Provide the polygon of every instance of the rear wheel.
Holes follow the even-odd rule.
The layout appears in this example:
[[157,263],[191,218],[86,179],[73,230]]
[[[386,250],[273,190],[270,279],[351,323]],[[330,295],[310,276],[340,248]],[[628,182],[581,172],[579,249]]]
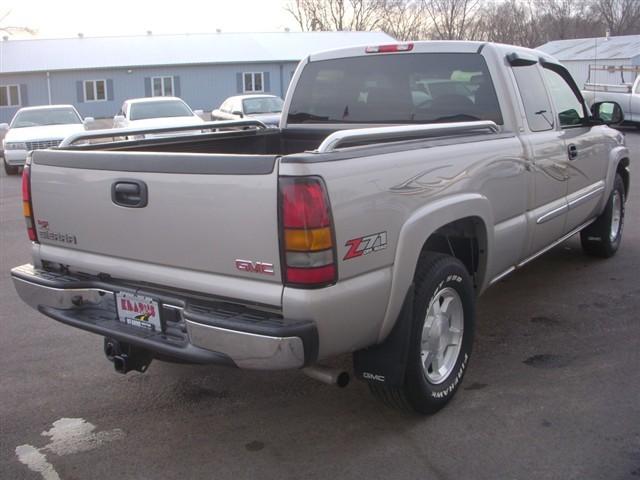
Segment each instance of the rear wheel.
[[369,383],[371,391],[384,402],[391,406],[424,414],[435,413],[447,404],[456,392],[465,372],[471,352],[474,332],[475,296],[470,276],[463,264],[456,258],[438,253],[426,252],[421,255],[415,279],[415,289],[414,316],[411,329],[409,348],[404,384],[400,387],[392,387],[376,383]]
[[19,172],[19,166],[13,166],[8,164],[6,160],[7,159],[3,159],[4,167],[4,169],[7,175],[17,175]]
[[620,175],[616,175],[614,183],[614,187],[610,195],[603,213],[590,225],[580,232],[583,251],[589,255],[605,258],[613,256],[618,250],[621,240],[624,226],[625,204],[625,192],[624,183]]

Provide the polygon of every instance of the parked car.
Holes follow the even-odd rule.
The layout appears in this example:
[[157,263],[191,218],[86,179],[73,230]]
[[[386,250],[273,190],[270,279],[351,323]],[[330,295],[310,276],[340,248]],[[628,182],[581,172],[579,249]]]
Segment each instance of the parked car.
[[26,155],[29,151],[57,146],[66,136],[86,130],[87,125],[94,121],[93,117],[88,117],[83,120],[75,108],[71,105],[53,105],[49,106],[25,107],[17,111],[10,124],[0,124],[0,129],[8,129],[3,140],[4,160],[4,169],[9,176],[19,173],[19,168],[25,164]]
[[[545,52],[491,43],[438,41],[351,48],[312,55],[299,63],[288,92],[280,129],[222,131],[196,139],[163,138],[142,146],[119,141],[94,151],[74,147],[69,139],[58,150],[35,151],[23,178],[26,226],[32,243],[32,263],[12,269],[13,282],[22,300],[55,320],[105,337],[104,350],[118,372],[146,371],[153,358],[254,369],[299,369],[328,383],[346,384],[348,374],[321,366],[324,359],[353,352],[355,374],[386,404],[430,414],[445,406],[459,388],[469,364],[474,335],[476,298],[490,286],[578,232],[586,254],[611,258],[620,247],[630,180],[630,155],[621,133],[607,125],[622,121],[619,105],[603,103],[590,112],[568,70]],[[432,90],[430,99],[412,99],[416,79],[450,78],[466,78],[476,86],[462,92]],[[599,112],[609,109],[615,113],[605,122]]]
[[621,106],[625,118],[625,122],[634,125],[640,129],[640,73],[633,83],[627,83],[618,85],[608,84],[586,83],[582,92],[585,99],[590,106],[597,102],[608,101],[613,101],[617,103]]
[[278,127],[280,120],[284,102],[280,97],[272,95],[257,95],[247,95],[233,96],[226,99],[219,108],[212,111],[211,114],[213,120],[232,120],[246,118],[257,119],[269,126]]
[[[150,97],[125,100],[118,114],[114,118],[113,128],[137,128],[197,125],[204,123],[201,116],[203,112],[200,110],[193,111],[182,99],[175,97]],[[184,131],[183,135],[193,134],[193,131]],[[159,133],[154,136],[162,136]]]

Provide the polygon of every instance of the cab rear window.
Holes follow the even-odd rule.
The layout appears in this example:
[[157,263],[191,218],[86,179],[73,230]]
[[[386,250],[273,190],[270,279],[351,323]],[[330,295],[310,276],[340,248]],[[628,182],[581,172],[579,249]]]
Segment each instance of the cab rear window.
[[419,123],[491,120],[499,124],[503,122],[495,90],[484,59],[480,54],[452,53],[427,53],[423,54],[388,54],[327,60],[309,63],[305,68],[296,86],[290,107],[287,124],[313,123]]

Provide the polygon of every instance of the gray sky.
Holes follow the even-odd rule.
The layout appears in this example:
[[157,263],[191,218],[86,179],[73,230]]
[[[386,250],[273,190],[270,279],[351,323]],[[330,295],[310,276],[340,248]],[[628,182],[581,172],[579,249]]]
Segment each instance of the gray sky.
[[[38,31],[36,36],[43,38],[76,36],[80,31],[86,36],[145,34],[149,29],[154,33],[198,33],[213,32],[218,28],[227,32],[252,32],[281,31],[288,27],[293,31],[299,30],[292,16],[283,10],[286,0],[210,0],[206,1],[188,0],[167,1],[131,0],[1,0],[0,13],[11,11],[3,26],[27,26]],[[13,38],[25,38],[30,36],[14,34]]]

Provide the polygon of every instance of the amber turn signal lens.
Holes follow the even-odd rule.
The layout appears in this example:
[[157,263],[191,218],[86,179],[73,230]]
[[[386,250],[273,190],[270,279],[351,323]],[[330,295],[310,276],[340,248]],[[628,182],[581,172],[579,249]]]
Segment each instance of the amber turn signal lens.
[[289,251],[315,251],[328,249],[332,247],[332,239],[331,230],[328,226],[323,228],[311,229],[285,229],[285,249]]

